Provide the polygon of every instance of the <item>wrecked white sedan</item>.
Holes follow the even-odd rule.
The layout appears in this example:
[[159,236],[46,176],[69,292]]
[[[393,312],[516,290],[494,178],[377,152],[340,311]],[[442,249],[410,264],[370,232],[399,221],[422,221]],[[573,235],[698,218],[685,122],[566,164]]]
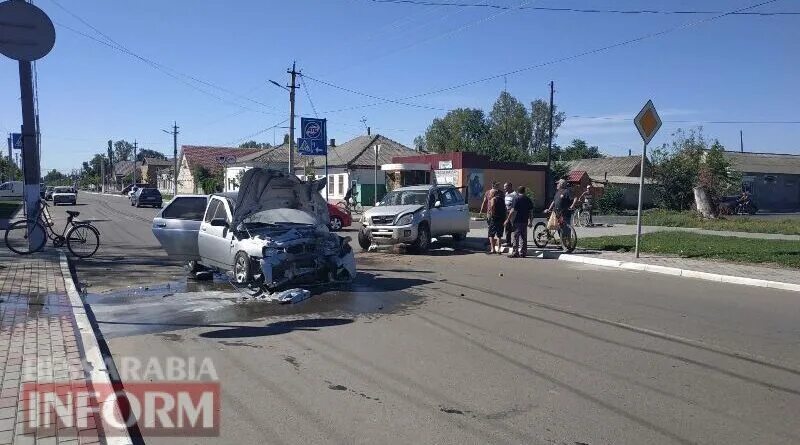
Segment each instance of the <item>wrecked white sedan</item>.
[[152,229],[155,236],[171,258],[186,261],[189,272],[197,272],[206,268],[232,273],[236,284],[259,284],[265,291],[273,292],[291,287],[350,282],[356,275],[354,255],[347,239],[330,232],[326,224],[329,219],[327,206],[319,191],[325,184],[325,180],[305,182],[279,171],[255,168],[244,173],[239,193],[224,193],[207,196],[189,195],[178,195],[154,218]]

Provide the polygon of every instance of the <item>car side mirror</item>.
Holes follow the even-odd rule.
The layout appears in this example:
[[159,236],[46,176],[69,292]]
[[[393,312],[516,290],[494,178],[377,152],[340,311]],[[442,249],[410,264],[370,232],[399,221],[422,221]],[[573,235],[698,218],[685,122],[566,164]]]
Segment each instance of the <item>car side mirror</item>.
[[434,204],[434,208],[440,208],[442,205],[441,201],[439,200],[437,200]]
[[227,228],[228,224],[226,220],[222,218],[215,218],[210,221],[210,225],[214,227],[223,227]]

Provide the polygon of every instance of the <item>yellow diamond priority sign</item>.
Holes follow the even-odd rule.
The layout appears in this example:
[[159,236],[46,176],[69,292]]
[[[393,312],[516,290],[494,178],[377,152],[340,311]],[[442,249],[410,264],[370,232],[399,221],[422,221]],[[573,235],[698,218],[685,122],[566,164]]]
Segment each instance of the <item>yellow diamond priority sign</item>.
[[638,114],[634,120],[634,122],[645,144],[648,144],[658,131],[662,124],[662,122],[651,100],[649,100]]

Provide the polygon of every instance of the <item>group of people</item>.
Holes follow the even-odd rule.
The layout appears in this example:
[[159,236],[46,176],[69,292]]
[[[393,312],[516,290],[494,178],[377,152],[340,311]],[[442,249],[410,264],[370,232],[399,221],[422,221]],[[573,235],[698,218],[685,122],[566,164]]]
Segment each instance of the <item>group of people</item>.
[[[503,246],[511,247],[510,257],[514,258],[525,257],[527,253],[527,246],[528,228],[533,226],[534,211],[534,205],[524,186],[519,187],[515,192],[511,182],[504,183],[501,190],[499,182],[494,182],[491,187],[485,194],[480,210],[481,214],[486,214],[488,229],[489,248],[487,254],[500,254]],[[562,220],[566,224],[570,224],[573,210],[581,203],[590,216],[593,197],[591,186],[587,187],[579,196],[574,197],[567,181],[563,179],[559,179],[556,184],[556,192],[552,202],[544,213],[555,212],[558,220]],[[505,233],[505,244],[501,243]]]

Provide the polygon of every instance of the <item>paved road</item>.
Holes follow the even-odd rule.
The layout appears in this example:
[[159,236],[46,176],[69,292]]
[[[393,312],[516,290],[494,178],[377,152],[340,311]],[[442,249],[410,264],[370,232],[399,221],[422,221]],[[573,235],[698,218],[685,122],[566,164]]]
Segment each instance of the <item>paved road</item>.
[[143,220],[151,210],[133,210],[119,198],[87,197],[87,213],[97,211],[119,223],[103,223],[103,233],[118,233],[121,239],[106,251],[100,265],[78,264],[79,279],[93,283],[93,290],[149,280],[148,287],[87,297],[117,362],[124,357],[211,357],[220,377],[223,396],[220,438],[146,438],[147,443],[581,443],[596,444],[727,443],[799,443],[800,439],[800,297],[793,293],[529,259],[516,260],[456,250],[440,250],[424,256],[401,256],[381,253],[358,254],[359,276],[351,290],[330,290],[294,306],[277,306],[252,301],[244,302],[222,284],[186,285],[179,270],[154,249]]

